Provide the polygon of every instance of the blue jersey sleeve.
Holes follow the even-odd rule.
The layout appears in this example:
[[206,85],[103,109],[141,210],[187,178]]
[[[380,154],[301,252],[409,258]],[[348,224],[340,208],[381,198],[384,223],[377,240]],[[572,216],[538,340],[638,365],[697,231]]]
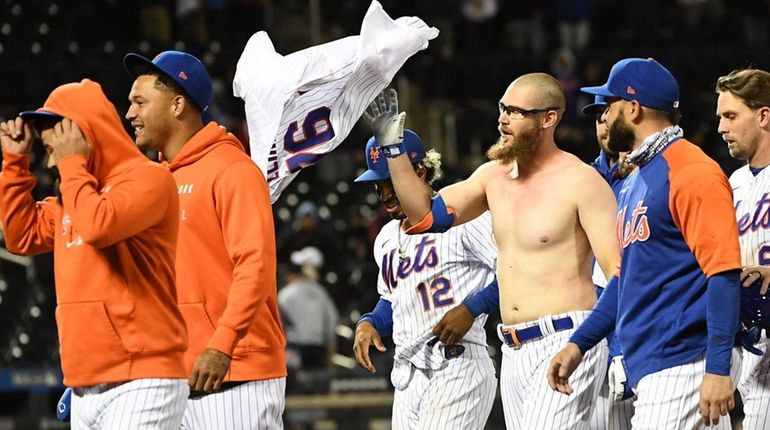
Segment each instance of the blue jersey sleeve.
[[499,309],[499,288],[496,276],[491,283],[481,290],[465,299],[463,303],[474,318],[475,318],[484,313],[489,314]]
[[583,354],[597,344],[604,338],[608,336],[614,328],[617,314],[618,304],[618,276],[613,276],[608,282],[596,305],[591,313],[588,317],[571,336],[569,341],[576,344]]
[[739,271],[732,270],[716,274],[708,278],[707,297],[707,318],[708,340],[706,355],[706,372],[721,375],[730,375],[732,349],[739,326],[740,288]]
[[393,328],[392,305],[390,301],[380,298],[373,311],[363,315],[359,321],[358,324],[365,321],[370,323],[377,331],[380,335],[384,337],[392,335]]

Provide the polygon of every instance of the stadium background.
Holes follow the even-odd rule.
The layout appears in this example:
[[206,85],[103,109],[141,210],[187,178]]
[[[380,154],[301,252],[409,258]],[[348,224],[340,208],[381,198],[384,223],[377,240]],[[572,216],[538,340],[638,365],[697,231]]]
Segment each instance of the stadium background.
[[[625,2],[614,0],[547,0],[536,2],[505,0],[381,0],[390,16],[416,15],[442,32],[429,48],[410,59],[393,82],[408,113],[407,126],[421,134],[426,145],[444,153],[445,184],[464,176],[482,162],[484,149],[496,139],[497,100],[511,80],[524,72],[545,71],[559,78],[568,94],[568,109],[556,135],[559,146],[589,162],[597,154],[592,118],[581,117],[578,109],[590,100],[579,93],[579,86],[602,84],[613,62],[626,56],[653,57],[668,67],[680,81],[684,133],[718,161],[728,175],[739,164],[730,158],[716,129],[714,81],[733,69],[750,66],[768,68],[770,37],[770,2],[766,0],[694,0]],[[100,82],[122,116],[125,112],[131,80],[122,67],[122,56],[133,51],[150,57],[166,49],[186,50],[203,59],[215,81],[214,118],[247,142],[242,102],[232,96],[231,85],[236,63],[248,37],[260,29],[268,32],[279,52],[285,54],[340,37],[356,34],[369,3],[365,0],[185,0],[170,1],[0,0],[0,119],[13,118],[19,111],[38,108],[55,86],[87,77]],[[342,315],[337,332],[337,355],[324,370],[292,373],[287,395],[287,428],[352,429],[389,428],[391,389],[387,376],[392,352],[375,355],[378,374],[369,376],[351,362],[352,332],[356,319],[376,303],[376,265],[371,256],[372,240],[386,219],[370,186],[351,183],[363,167],[362,149],[369,132],[361,123],[338,149],[300,175],[274,206],[282,285],[289,253],[306,245],[317,246],[326,257],[320,277]],[[55,420],[54,405],[61,391],[55,323],[51,256],[17,257],[0,248],[0,429],[68,428]],[[43,155],[37,147],[38,197],[51,194],[55,178],[39,165]],[[503,428],[499,397],[487,428]],[[489,330],[490,353],[499,362],[498,338]],[[312,221],[300,228],[295,216],[303,213]],[[493,316],[486,326],[491,329],[499,319]]]

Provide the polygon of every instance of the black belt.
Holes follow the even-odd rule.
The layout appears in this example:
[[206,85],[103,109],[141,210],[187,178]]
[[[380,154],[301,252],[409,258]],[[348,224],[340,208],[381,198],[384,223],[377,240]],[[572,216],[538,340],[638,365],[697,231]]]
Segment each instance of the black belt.
[[191,390],[188,399],[198,399],[207,396],[207,395],[219,393],[230,389],[246,383],[251,381],[234,381],[226,382],[221,384],[220,390],[213,392],[195,391]]

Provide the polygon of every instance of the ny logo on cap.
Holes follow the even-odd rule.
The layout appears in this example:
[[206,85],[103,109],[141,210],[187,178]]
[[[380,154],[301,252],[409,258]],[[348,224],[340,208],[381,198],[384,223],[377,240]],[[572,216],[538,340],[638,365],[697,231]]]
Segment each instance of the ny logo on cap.
[[185,80],[189,79],[184,71],[180,71],[178,75],[181,79]]
[[372,163],[377,163],[379,158],[380,158],[380,150],[379,146],[376,146],[371,148],[369,154],[370,158],[372,161]]
[[626,92],[629,94],[636,94],[636,90],[632,87],[629,85],[627,88]]

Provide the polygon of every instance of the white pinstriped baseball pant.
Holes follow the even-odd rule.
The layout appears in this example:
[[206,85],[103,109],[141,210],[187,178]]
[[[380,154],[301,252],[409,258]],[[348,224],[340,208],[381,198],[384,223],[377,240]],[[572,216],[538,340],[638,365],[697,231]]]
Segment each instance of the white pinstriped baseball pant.
[[100,384],[86,387],[73,388],[71,402],[72,407],[71,418],[71,429],[76,430],[85,429],[102,430],[157,430],[178,429],[184,413],[189,387],[186,379],[148,378],[121,383]]
[[283,422],[282,417],[285,405],[285,396],[286,378],[277,378],[268,380],[250,381],[223,391],[187,401],[187,406],[181,428],[187,430],[279,430],[283,429]]
[[464,356],[448,360],[447,367],[440,370],[425,370],[412,367],[412,375],[407,387],[403,390],[395,390],[392,419],[392,430],[406,430],[483,429],[491,411],[495,397],[497,384],[494,366],[485,347],[478,345],[468,345]]
[[763,332],[762,340],[754,346],[765,353],[761,357],[741,349],[742,355],[741,371],[738,386],[743,403],[744,418],[743,423],[743,430],[751,430],[770,429],[770,354],[768,354],[768,346],[770,342]]
[[[669,368],[644,376],[634,388],[636,399],[634,403],[635,412],[631,422],[633,430],[682,429],[700,429],[705,428],[699,411],[700,395],[700,388],[705,372],[705,354],[701,356],[692,362]],[[731,378],[735,386],[740,369],[741,356],[738,348],[734,348],[732,356]],[[721,417],[718,425],[709,427],[711,429],[731,429],[730,415]]]
[[[547,380],[547,369],[551,359],[568,341],[569,337],[574,331],[589,315],[591,311],[581,311],[564,314],[547,316],[535,321],[515,325],[516,330],[538,324],[546,336],[524,343],[518,350],[502,344],[503,360],[501,371],[501,392],[507,429],[587,429],[593,414],[595,402],[606,374],[608,351],[606,340],[602,341],[586,353],[581,363],[571,376],[569,382],[574,391],[570,396],[551,390]],[[547,324],[540,322],[546,318],[557,319],[569,315],[573,320],[575,328],[549,333]]]

